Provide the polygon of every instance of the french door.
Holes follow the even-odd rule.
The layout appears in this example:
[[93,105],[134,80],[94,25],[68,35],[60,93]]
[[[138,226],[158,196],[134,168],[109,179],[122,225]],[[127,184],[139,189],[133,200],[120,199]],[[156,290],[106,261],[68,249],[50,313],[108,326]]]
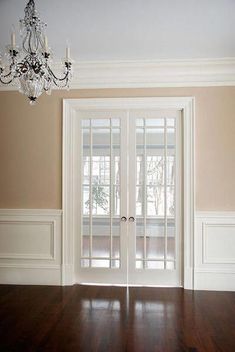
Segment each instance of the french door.
[[118,110],[102,111],[82,111],[78,112],[79,148],[79,198],[80,210],[78,216],[79,229],[77,245],[77,283],[87,283],[175,286],[181,286],[181,151],[181,116],[180,111],[150,110],[130,110],[126,111]]

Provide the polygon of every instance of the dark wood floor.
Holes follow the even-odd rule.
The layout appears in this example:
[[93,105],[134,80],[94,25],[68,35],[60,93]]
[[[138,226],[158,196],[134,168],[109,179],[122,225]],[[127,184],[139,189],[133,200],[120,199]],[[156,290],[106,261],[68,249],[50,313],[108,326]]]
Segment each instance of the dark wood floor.
[[2,286],[0,288],[0,352],[11,351],[67,351],[90,352],[94,351],[105,352],[126,351],[130,352],[141,351],[147,352],[156,351],[162,352],[183,351],[214,351],[235,352],[235,293],[223,292],[194,292],[181,289],[149,288],[130,288],[128,293],[126,288],[122,287],[75,286],[70,287],[26,286]]

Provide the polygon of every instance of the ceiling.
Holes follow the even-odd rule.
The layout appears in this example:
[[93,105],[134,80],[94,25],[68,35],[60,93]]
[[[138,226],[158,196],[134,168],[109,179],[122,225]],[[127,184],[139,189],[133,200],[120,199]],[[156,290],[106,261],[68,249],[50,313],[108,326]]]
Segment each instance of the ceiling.
[[[56,59],[65,56],[66,41],[69,41],[71,48],[71,54],[75,60],[84,61],[115,60],[140,60],[177,59],[212,58],[235,57],[235,0],[65,0],[36,0],[36,5],[42,20],[48,24],[47,33],[49,40],[49,44],[52,48]],[[18,18],[23,18],[26,0],[0,0],[0,52],[5,51],[4,46],[9,43],[12,23],[18,31]]]

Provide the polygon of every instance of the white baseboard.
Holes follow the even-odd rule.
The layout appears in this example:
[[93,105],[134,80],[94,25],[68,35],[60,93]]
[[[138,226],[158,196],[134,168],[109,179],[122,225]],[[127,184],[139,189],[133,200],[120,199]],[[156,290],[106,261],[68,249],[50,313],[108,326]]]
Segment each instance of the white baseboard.
[[195,218],[195,257],[194,278],[194,288],[200,290],[210,290],[235,291],[235,212],[210,212],[197,212]]
[[62,214],[61,210],[35,209],[0,209],[0,284],[30,284],[61,285],[61,220]]

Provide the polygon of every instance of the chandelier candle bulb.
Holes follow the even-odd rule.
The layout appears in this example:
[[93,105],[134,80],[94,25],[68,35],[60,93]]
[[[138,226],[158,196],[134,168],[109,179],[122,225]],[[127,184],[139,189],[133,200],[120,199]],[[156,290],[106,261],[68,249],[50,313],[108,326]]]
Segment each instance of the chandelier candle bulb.
[[12,32],[11,35],[11,44],[12,48],[15,48],[16,44],[16,37],[15,32]]
[[46,52],[50,51],[48,49],[48,40],[47,36],[44,36],[44,48],[45,52]]
[[70,48],[68,45],[66,48],[66,58],[67,62],[69,62],[70,56]]

